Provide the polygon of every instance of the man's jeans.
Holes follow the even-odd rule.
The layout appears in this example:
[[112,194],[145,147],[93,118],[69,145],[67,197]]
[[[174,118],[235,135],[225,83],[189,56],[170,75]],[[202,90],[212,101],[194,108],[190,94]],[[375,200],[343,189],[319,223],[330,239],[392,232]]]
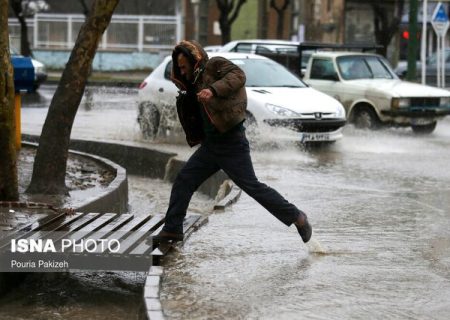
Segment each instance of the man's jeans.
[[301,211],[285,199],[276,191],[265,184],[258,181],[254,171],[250,155],[249,144],[244,132],[237,132],[225,140],[220,142],[204,141],[198,150],[196,150],[179,173],[173,185],[168,209],[166,216],[164,231],[175,233],[183,233],[183,221],[190,201],[193,194],[196,190],[205,180],[216,172],[221,169],[233,180],[236,185],[253,198],[283,223],[289,226],[296,221]]

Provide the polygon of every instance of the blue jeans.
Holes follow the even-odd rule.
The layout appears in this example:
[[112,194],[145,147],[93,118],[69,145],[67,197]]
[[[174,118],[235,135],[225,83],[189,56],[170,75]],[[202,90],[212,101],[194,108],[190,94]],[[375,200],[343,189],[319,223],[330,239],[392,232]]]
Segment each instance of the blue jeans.
[[295,206],[282,197],[278,192],[265,184],[258,181],[254,171],[250,153],[249,143],[245,136],[245,132],[237,132],[222,141],[204,141],[189,159],[185,165],[178,174],[172,188],[170,200],[163,229],[165,231],[175,233],[183,233],[183,222],[190,201],[193,194],[204,181],[220,169],[224,171],[236,185],[253,198],[278,219],[288,226],[295,222],[302,212]]

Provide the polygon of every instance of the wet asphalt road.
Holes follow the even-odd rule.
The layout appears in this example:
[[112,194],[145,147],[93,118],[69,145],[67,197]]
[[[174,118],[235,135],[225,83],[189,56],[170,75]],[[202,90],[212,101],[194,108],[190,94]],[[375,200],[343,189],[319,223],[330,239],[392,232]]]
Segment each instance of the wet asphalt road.
[[[307,212],[315,232],[311,245],[304,246],[294,228],[287,228],[277,221],[246,194],[230,209],[210,216],[209,223],[196,232],[184,247],[168,261],[162,293],[163,306],[169,317],[176,319],[225,319],[448,319],[450,312],[450,169],[450,118],[439,122],[435,132],[428,136],[416,136],[408,129],[387,129],[373,132],[346,126],[343,139],[328,147],[315,150],[305,150],[295,146],[282,144],[266,149],[255,149],[252,154],[257,176]],[[104,88],[91,96],[91,107],[87,107],[84,99],[73,128],[73,137],[143,143],[136,122],[136,90]],[[159,187],[149,189],[149,180],[131,176],[131,206],[138,210],[151,206],[154,210],[165,212],[170,186],[160,180],[155,182]],[[52,87],[44,87],[36,98],[25,102],[22,115],[24,133],[38,134],[45,118],[46,104],[52,93]],[[160,145],[187,155],[192,151],[184,147]],[[196,199],[195,209],[204,210],[200,203]]]

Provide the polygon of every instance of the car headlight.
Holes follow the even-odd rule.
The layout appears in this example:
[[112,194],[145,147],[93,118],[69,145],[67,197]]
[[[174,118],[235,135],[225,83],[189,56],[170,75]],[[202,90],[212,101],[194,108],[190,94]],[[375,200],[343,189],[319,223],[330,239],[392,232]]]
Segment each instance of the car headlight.
[[268,109],[270,111],[275,114],[279,116],[286,117],[297,117],[301,116],[297,113],[289,109],[278,106],[271,104],[266,104],[266,106]]
[[408,98],[392,98],[391,103],[391,107],[392,109],[405,108],[410,106],[410,99]]
[[345,118],[345,109],[342,107],[338,107],[336,113],[336,118]]
[[450,97],[441,97],[440,100],[440,106],[442,107],[446,107],[450,105]]

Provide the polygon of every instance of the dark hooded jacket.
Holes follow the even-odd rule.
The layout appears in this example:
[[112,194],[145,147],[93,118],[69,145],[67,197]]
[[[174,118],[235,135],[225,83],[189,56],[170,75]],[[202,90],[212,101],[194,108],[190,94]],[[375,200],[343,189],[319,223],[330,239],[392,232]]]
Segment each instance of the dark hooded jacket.
[[[196,41],[185,41],[180,42],[174,49],[172,55],[173,65],[171,79],[180,90],[180,94],[177,98],[177,111],[182,126],[185,132],[187,141],[191,147],[201,142],[205,136],[201,114],[203,110],[206,114],[208,120],[221,135],[243,122],[246,113],[247,99],[245,88],[245,74],[240,68],[228,60],[222,57],[214,57],[209,60],[206,53],[203,49]],[[183,53],[194,67],[194,83],[187,82],[181,75],[178,65],[177,58],[179,53]],[[208,104],[202,104],[198,102],[196,93],[206,88],[210,88],[214,95]]]

